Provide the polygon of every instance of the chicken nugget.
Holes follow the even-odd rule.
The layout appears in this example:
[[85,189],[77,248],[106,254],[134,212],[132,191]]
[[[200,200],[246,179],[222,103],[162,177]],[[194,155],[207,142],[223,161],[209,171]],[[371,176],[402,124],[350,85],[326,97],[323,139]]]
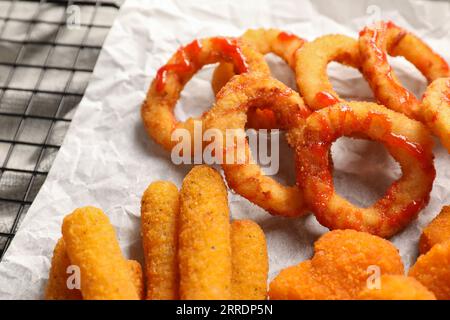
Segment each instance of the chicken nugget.
[[315,253],[312,259],[281,271],[279,275],[270,283],[269,299],[295,299],[299,300],[310,299],[321,299],[340,300],[355,299],[359,293],[372,279],[375,275],[374,269],[380,274],[403,274],[404,268],[398,251],[389,241],[367,233],[350,230],[337,230],[325,233],[315,244]]
[[380,279],[381,288],[367,288],[360,292],[357,299],[364,300],[436,300],[436,296],[431,292],[418,281],[415,278],[398,275],[383,275]]
[[81,291],[76,288],[70,289],[67,283],[68,275],[67,270],[71,264],[68,256],[66,251],[65,244],[63,238],[60,238],[54,248],[49,277],[45,293],[45,300],[81,300],[82,298]]
[[249,220],[236,220],[231,225],[232,268],[232,299],[241,300],[265,300],[267,295],[268,260],[267,247],[264,233],[257,223]]
[[450,240],[434,245],[426,254],[420,256],[414,265],[409,271],[409,275],[415,278],[430,290],[432,291],[438,300],[450,300]]
[[178,246],[178,223],[180,206],[179,203],[179,193],[177,188],[173,183],[164,181],[159,181],[151,184],[145,192],[142,198],[141,207],[142,237],[145,261],[145,267],[147,286],[147,293],[146,298],[152,300],[175,300],[179,298],[179,274],[177,250]]
[[438,216],[436,216],[433,220],[423,231],[420,239],[419,246],[420,253],[424,254],[430,250],[435,244],[443,242],[450,239],[450,206],[444,206]]
[[180,299],[195,300],[201,299],[210,300],[223,299],[227,300],[231,298],[231,283],[232,273],[231,254],[230,221],[226,187],[220,174],[215,170],[207,166],[195,166],[184,179],[181,190],[180,203],[179,263],[180,271]]
[[139,295],[133,282],[133,278],[126,260],[123,256],[117,239],[115,231],[108,218],[101,210],[93,207],[84,207],[75,210],[74,212],[64,218],[62,229],[63,236],[68,256],[72,264],[80,267],[81,277],[81,290],[84,299],[93,300],[139,299]]

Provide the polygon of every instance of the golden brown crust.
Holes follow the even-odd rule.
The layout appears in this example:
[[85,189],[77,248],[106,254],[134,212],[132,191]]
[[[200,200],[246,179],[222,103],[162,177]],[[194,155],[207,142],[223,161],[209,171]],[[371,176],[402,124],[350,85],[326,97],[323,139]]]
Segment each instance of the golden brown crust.
[[232,299],[239,300],[265,300],[267,295],[268,257],[266,241],[263,231],[256,223],[250,220],[235,220],[231,225],[232,266]]
[[81,289],[84,300],[113,300],[128,299],[132,300],[139,299],[138,293],[133,283],[130,271],[127,262],[123,256],[113,227],[110,223],[108,217],[99,209],[92,207],[85,207],[74,210],[74,212],[64,218],[62,229],[63,236],[68,256],[72,264],[80,267],[81,285]]
[[173,183],[164,181],[157,181],[149,185],[142,198],[141,207],[142,239],[144,252],[147,289],[146,298],[152,300],[175,300],[179,298],[178,242],[178,229],[180,205],[179,202],[179,193],[177,188]]
[[207,166],[195,166],[183,180],[180,196],[180,217],[179,250],[180,284],[180,299],[194,300],[203,299],[208,300],[231,299],[231,279],[232,275],[230,229],[229,212],[226,187],[219,173],[215,170]]

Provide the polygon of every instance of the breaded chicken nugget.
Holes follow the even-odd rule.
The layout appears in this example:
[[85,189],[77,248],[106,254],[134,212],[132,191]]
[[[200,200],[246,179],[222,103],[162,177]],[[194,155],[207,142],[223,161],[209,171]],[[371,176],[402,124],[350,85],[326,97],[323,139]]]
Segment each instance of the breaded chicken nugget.
[[436,300],[435,295],[414,278],[398,275],[384,275],[380,277],[381,288],[371,288],[373,289],[366,288],[358,294],[358,299],[365,300]]
[[232,299],[241,300],[265,300],[267,295],[268,260],[267,247],[264,233],[260,227],[255,222],[248,220],[236,220],[231,225],[232,268]]
[[424,254],[430,250],[435,244],[443,242],[450,239],[450,206],[444,206],[439,214],[423,231],[420,239],[419,246],[420,253]]
[[180,299],[213,299],[231,299],[231,280],[232,276],[229,211],[227,199],[227,190],[220,174],[215,170],[207,166],[195,166],[184,179],[181,190],[180,203],[179,265],[180,269]]
[[404,268],[397,249],[388,241],[376,236],[352,230],[337,230],[326,233],[315,244],[315,253],[312,259],[303,262],[296,266],[285,269],[270,283],[269,299],[295,299],[299,300],[310,299],[355,299],[359,293],[371,279],[371,268],[377,268],[381,274],[403,274]]
[[85,207],[74,210],[74,212],[64,218],[62,229],[63,236],[68,256],[72,264],[80,267],[81,277],[81,290],[84,299],[91,300],[105,299],[105,300],[128,299],[139,299],[138,293],[134,285],[130,270],[126,260],[123,256],[117,239],[115,231],[108,218],[101,210],[93,207]]
[[127,263],[130,271],[133,284],[135,287],[138,293],[139,297],[139,299],[143,300],[145,296],[144,289],[144,280],[142,267],[140,263],[138,261],[134,260],[128,260]]
[[415,278],[435,294],[436,298],[440,300],[450,300],[450,240],[434,245],[426,254],[420,256],[414,266],[409,271],[409,275]]
[[147,286],[147,293],[146,298],[152,300],[175,300],[179,298],[179,274],[177,250],[178,244],[178,223],[180,206],[179,203],[179,193],[177,188],[173,183],[164,181],[158,181],[151,184],[147,189],[142,197],[141,206],[142,237],[145,261],[145,267]]
[[71,264],[68,256],[66,251],[65,244],[63,238],[60,238],[57,243],[54,249],[51,265],[49,277],[45,293],[45,300],[81,300],[82,296],[80,290],[76,289],[69,289],[67,283],[68,274],[67,271],[68,268]]

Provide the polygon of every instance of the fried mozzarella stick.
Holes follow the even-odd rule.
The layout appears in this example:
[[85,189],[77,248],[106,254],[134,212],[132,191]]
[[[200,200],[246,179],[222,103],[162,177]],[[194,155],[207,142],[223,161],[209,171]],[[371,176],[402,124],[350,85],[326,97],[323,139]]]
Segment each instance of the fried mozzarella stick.
[[132,282],[135,287],[135,288],[138,293],[139,299],[142,299],[141,300],[145,298],[144,281],[142,266],[141,265],[138,261],[134,260],[128,260],[127,262],[129,270],[130,269]]
[[232,223],[231,228],[232,264],[232,299],[239,300],[265,300],[267,295],[268,261],[267,247],[264,233],[258,225],[252,221],[248,220],[237,220]]
[[71,289],[68,288],[67,280],[69,276],[67,272],[68,269],[71,264],[68,256],[67,255],[65,244],[62,237],[57,243],[54,249],[48,281],[45,293],[45,300],[81,300],[82,296],[80,290],[75,288]]
[[177,188],[173,183],[162,181],[151,183],[142,197],[141,208],[142,235],[145,263],[145,269],[147,285],[147,291],[146,298],[150,300],[175,300],[179,299],[179,275],[177,250],[178,244],[178,223],[180,206],[179,203],[179,193]]
[[179,261],[180,271],[180,299],[195,300],[214,300],[231,298],[231,276],[232,272],[231,261],[231,255],[229,211],[227,200],[227,190],[220,174],[215,170],[207,166],[196,166],[188,173],[183,182],[181,190],[180,205]]
[[139,295],[133,282],[133,278],[128,264],[126,260],[123,256],[117,240],[115,231],[108,218],[101,210],[93,207],[85,207],[74,210],[74,212],[64,218],[62,229],[63,236],[66,247],[67,253],[72,264],[80,267],[81,277],[81,289],[84,300],[98,300],[139,299]]

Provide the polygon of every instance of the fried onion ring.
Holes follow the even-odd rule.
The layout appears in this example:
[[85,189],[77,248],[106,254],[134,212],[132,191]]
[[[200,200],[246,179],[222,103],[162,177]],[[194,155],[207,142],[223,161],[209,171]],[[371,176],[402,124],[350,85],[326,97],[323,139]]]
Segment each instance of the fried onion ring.
[[155,141],[169,151],[178,142],[170,140],[172,132],[178,128],[184,128],[193,133],[194,118],[190,118],[184,122],[176,121],[173,111],[182,90],[186,84],[197,71],[205,65],[220,62],[232,62],[236,73],[259,72],[269,75],[270,71],[262,55],[248,45],[244,44],[240,39],[216,37],[199,40],[195,40],[189,44],[180,48],[170,59],[167,64],[160,68],[148,91],[146,101],[142,104],[141,115],[147,132]]
[[421,110],[423,117],[425,123],[436,136],[439,137],[442,144],[450,154],[450,78],[442,78],[436,80],[431,83],[424,94],[423,103]]
[[236,162],[227,163],[226,159],[230,158],[236,154],[238,146],[236,141],[226,142],[227,135],[226,131],[232,128],[245,134],[244,129],[247,120],[247,110],[261,106],[270,107],[276,118],[278,128],[287,130],[301,126],[309,112],[299,95],[276,79],[249,74],[244,74],[232,78],[217,95],[217,100],[215,104],[205,117],[206,128],[214,128],[222,132],[223,140],[223,169],[229,186],[242,196],[275,215],[288,216],[299,216],[306,213],[302,193],[297,186],[284,186],[264,174],[259,166],[254,162],[247,141],[245,145],[245,160],[240,164]]
[[[250,45],[263,55],[273,53],[282,58],[293,70],[295,66],[295,52],[307,41],[295,35],[276,29],[248,29],[241,37],[242,40]],[[250,111],[248,119],[248,127],[257,129],[260,128],[276,128],[276,120],[271,110],[258,108]],[[215,69],[212,80],[212,85],[213,91],[217,94],[224,85],[236,74],[232,64],[228,63],[222,63]]]
[[[296,131],[295,137],[296,151],[297,175],[298,183],[303,189],[305,199],[321,224],[331,229],[353,229],[367,232],[384,237],[390,237],[406,226],[428,202],[435,175],[432,150],[433,142],[427,129],[422,124],[374,103],[349,102],[336,104],[315,112],[307,118],[305,126]],[[341,136],[360,137],[381,142],[401,165],[403,176],[391,185],[384,196],[373,205],[366,208],[357,207],[335,193],[329,156],[332,143]]]
[[361,31],[359,39],[362,66],[362,70],[373,91],[378,101],[391,109],[401,112],[414,119],[421,120],[421,103],[412,93],[402,86],[402,85],[393,73],[390,65],[387,59],[387,55],[396,56],[401,56],[410,62],[424,75],[429,82],[441,77],[448,77],[450,74],[449,67],[445,60],[421,40],[417,37],[391,22],[386,22],[382,21]]
[[317,110],[343,101],[334,90],[327,74],[327,65],[332,61],[338,62],[351,67],[356,68],[360,68],[359,46],[358,41],[352,38],[342,35],[325,35],[311,42],[305,44],[302,49],[297,51],[295,67],[297,84],[299,90],[307,105],[312,109]]

